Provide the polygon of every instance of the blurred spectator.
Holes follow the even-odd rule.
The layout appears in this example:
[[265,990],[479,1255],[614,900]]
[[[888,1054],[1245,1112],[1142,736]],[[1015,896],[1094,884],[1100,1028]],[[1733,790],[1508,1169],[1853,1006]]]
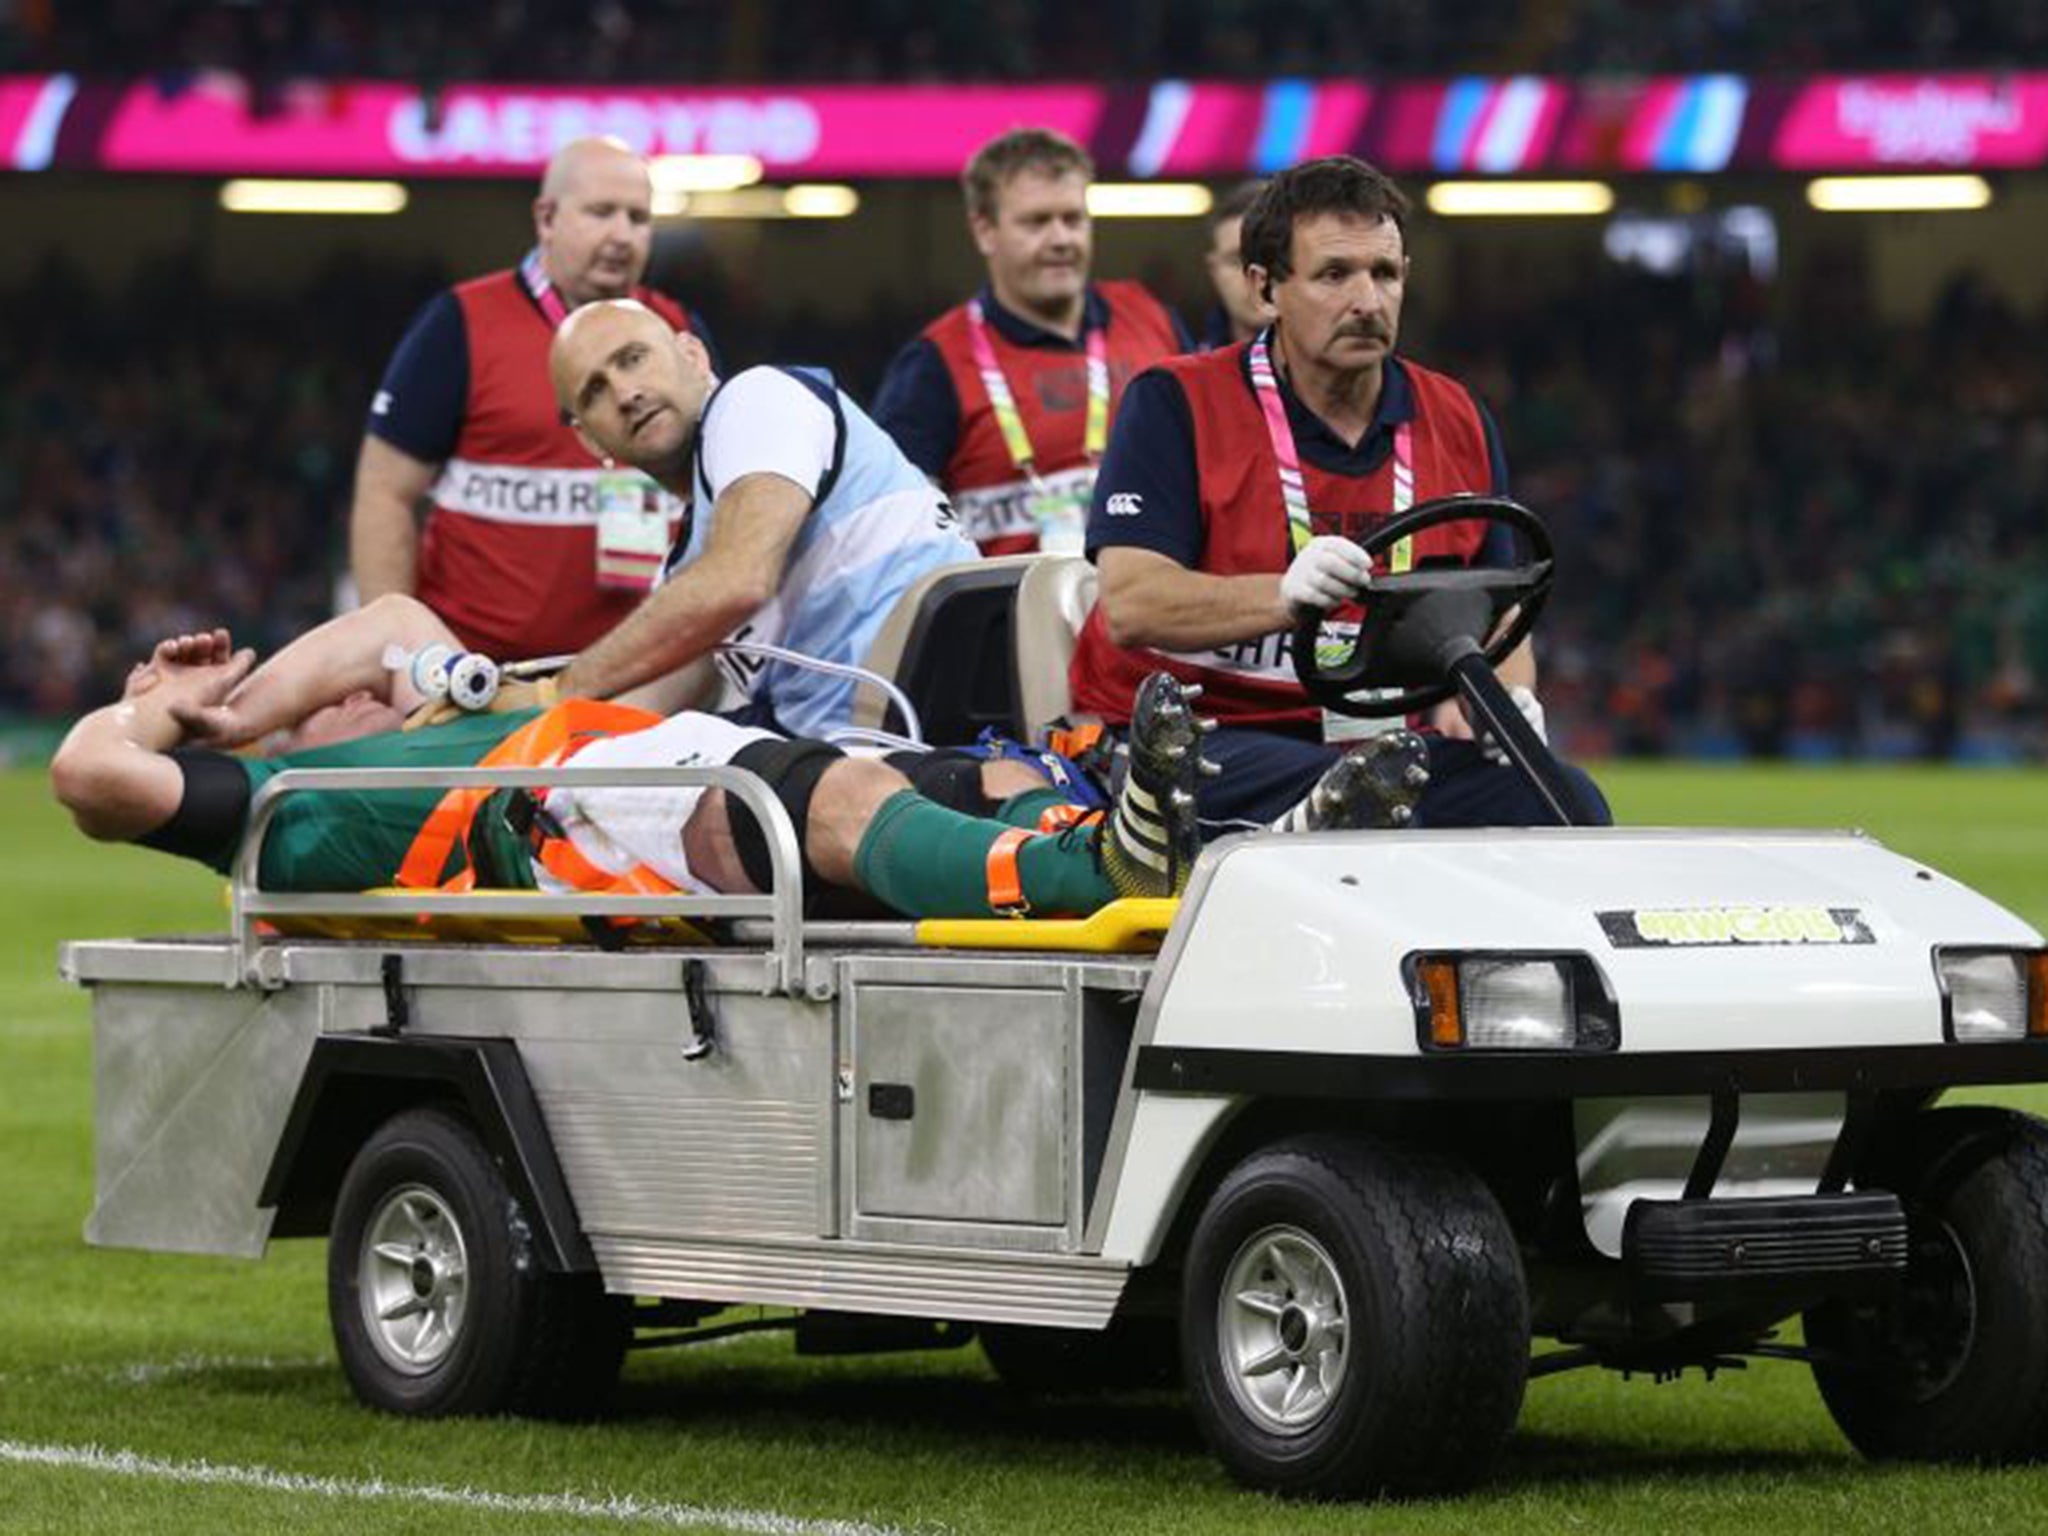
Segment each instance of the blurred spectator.
[[2048,756],[2048,322],[2013,314],[1967,276],[1958,278],[1925,327],[1887,327],[1864,313],[1854,272],[1824,265],[1786,307],[1800,323],[1780,337],[1757,325],[1738,281],[1723,273],[1664,279],[1607,268],[1541,305],[1485,285],[1468,291],[1449,330],[1417,343],[1419,357],[1455,361],[1488,394],[1515,455],[1517,496],[1550,516],[1565,555],[1540,644],[1552,717],[1589,733],[1573,750],[1725,755]]
[[1266,185],[1262,178],[1241,182],[1219,198],[1208,217],[1209,246],[1203,261],[1216,297],[1197,338],[1200,349],[1209,350],[1248,340],[1272,320],[1270,308],[1246,276],[1242,260],[1242,227],[1246,215]]
[[[0,408],[0,507],[0,710],[71,712],[120,675],[156,634],[219,618],[252,643],[272,645],[330,607],[348,479],[349,401],[364,398],[375,373],[360,337],[390,330],[363,320],[380,312],[402,320],[406,285],[337,266],[289,304],[264,306],[210,290],[197,272],[181,267],[149,271],[128,300],[87,294],[67,269],[54,263],[0,305],[14,363]],[[195,302],[166,306],[149,295],[188,292]]]

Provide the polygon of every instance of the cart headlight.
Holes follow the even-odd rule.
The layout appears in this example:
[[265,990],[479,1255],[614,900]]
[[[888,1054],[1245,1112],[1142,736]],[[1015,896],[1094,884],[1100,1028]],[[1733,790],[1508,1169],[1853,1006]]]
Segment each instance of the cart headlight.
[[1989,1042],[2048,1037],[2048,951],[1978,950],[1938,950],[1935,955],[1936,972],[1943,996],[1945,1037],[1956,1042]]
[[1603,975],[1588,955],[1576,954],[1433,953],[1409,956],[1403,965],[1416,1011],[1419,1041],[1426,1050],[1525,1051],[1611,1051],[1619,1044],[1618,1010]]

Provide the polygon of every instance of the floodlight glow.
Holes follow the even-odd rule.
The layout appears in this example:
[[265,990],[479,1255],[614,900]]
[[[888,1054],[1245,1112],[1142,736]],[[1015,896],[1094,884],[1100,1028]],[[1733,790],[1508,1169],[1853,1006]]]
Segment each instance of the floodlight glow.
[[1809,182],[1806,192],[1808,203],[1817,210],[1835,212],[1965,211],[1985,208],[1992,200],[1991,186],[1982,176],[1966,174],[1943,175],[1822,177]]
[[[782,189],[771,187],[744,187],[726,190],[698,191],[677,199],[677,205],[673,211],[697,220],[718,219],[774,219],[786,216]],[[656,213],[669,211],[657,201]]]
[[1425,195],[1429,209],[1440,216],[1593,216],[1608,213],[1615,203],[1611,186],[1597,181],[1445,181],[1432,184]]
[[805,183],[788,187],[758,186],[683,194],[657,194],[652,209],[659,218],[686,215],[693,219],[760,220],[842,218],[857,212],[861,199],[853,187],[836,184]]
[[1087,188],[1087,207],[1091,216],[1100,218],[1133,217],[1175,218],[1198,217],[1208,213],[1213,205],[1213,195],[1207,187],[1194,183],[1116,183],[1096,182]]
[[841,218],[850,216],[858,210],[860,203],[859,195],[853,187],[836,184],[797,184],[789,187],[783,194],[783,207],[787,215],[794,218]]
[[235,179],[221,185],[219,203],[228,212],[275,214],[388,215],[403,211],[409,200],[405,185],[391,181]]
[[730,191],[750,186],[760,181],[764,172],[763,164],[756,156],[744,154],[659,155],[649,162],[650,179],[656,194],[683,194],[708,191]]

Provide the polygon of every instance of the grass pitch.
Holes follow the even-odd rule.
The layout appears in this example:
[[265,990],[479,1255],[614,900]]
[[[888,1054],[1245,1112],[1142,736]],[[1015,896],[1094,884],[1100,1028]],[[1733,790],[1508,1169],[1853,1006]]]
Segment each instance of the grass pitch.
[[[775,1336],[634,1358],[612,1419],[594,1426],[402,1421],[359,1409],[343,1385],[326,1331],[322,1245],[280,1242],[262,1264],[89,1250],[79,1235],[92,1196],[88,1001],[56,978],[60,939],[221,927],[220,883],[205,872],[140,850],[96,848],[73,835],[32,773],[0,773],[7,920],[0,942],[0,1475],[0,1531],[493,1531],[728,1529],[805,1536],[830,1529],[1036,1533],[1552,1530],[2004,1531],[2037,1525],[2048,1502],[2048,1472],[1877,1468],[1859,1461],[1829,1423],[1804,1368],[1778,1362],[1662,1386],[1585,1373],[1535,1381],[1499,1476],[1466,1498],[1389,1506],[1297,1508],[1238,1491],[1222,1477],[1173,1397],[1027,1403],[1001,1389],[973,1352],[801,1361]],[[1622,818],[1633,823],[1855,825],[1971,883],[2048,928],[2048,773],[1615,767],[1600,774]]]

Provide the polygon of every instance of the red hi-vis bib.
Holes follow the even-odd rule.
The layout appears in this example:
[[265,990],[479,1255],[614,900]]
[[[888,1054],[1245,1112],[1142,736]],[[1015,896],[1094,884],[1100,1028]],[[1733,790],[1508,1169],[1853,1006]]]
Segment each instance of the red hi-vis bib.
[[[417,594],[457,631],[466,646],[503,659],[574,653],[611,629],[636,607],[657,564],[639,552],[656,540],[646,507],[614,494],[611,502],[638,519],[613,541],[624,554],[600,580],[598,551],[604,471],[560,416],[546,366],[553,325],[518,271],[508,270],[460,284],[453,291],[461,309],[469,361],[469,386],[457,441],[429,495],[433,506],[421,539]],[[640,288],[633,294],[678,329],[688,328],[682,309],[664,295]],[[663,554],[681,517],[683,503],[665,493],[656,498]]]
[[[1161,364],[1179,383],[1188,402],[1193,431],[1203,544],[1198,570],[1223,576],[1284,571],[1294,553],[1299,526],[1259,391],[1249,376],[1246,344]],[[1486,492],[1493,482],[1483,418],[1468,391],[1453,379],[1403,360],[1415,411],[1408,425],[1405,469],[1398,452],[1363,476],[1342,475],[1297,462],[1306,535],[1335,534],[1361,540],[1393,515],[1396,507],[1460,492]],[[1227,723],[1320,731],[1321,718],[1293,676],[1290,630],[1200,652],[1173,653],[1112,643],[1098,607],[1085,623],[1070,666],[1073,708],[1118,724],[1128,721],[1133,693],[1146,674],[1161,669],[1204,687],[1203,711]],[[1468,565],[1483,544],[1486,529],[1477,523],[1453,522],[1415,536],[1406,557],[1414,563],[1447,557]],[[1356,617],[1341,610],[1333,617],[1339,624]]]
[[1025,553],[1039,548],[1041,522],[1070,528],[1077,513],[1083,519],[1098,461],[1124,387],[1134,374],[1175,353],[1179,345],[1170,314],[1141,284],[1112,281],[1091,285],[1110,311],[1107,326],[1089,331],[1081,348],[1017,346],[986,318],[976,327],[972,304],[959,306],[932,323],[925,332],[946,365],[959,405],[959,428],[951,455],[940,478],[967,534],[988,554]]
[[1068,476],[1070,484],[1056,487],[1041,475],[1036,463],[1036,451],[996,356],[980,299],[967,305],[969,340],[985,393],[1015,468],[1031,487],[1026,505],[1041,551],[1060,554],[1080,554],[1085,546],[1085,526],[1092,494],[1094,468],[1107,446],[1110,400],[1110,379],[1104,326],[1087,324],[1084,329],[1087,399],[1083,444],[1085,472]]
[[[648,711],[599,700],[572,698],[551,708],[503,740],[479,761],[482,767],[548,767],[564,763],[592,742],[658,725],[663,717]],[[466,839],[477,811],[493,791],[486,789],[451,789],[424,820],[397,872],[396,885],[459,892],[474,888],[474,872],[468,867],[444,882],[440,875],[456,845]],[[567,884],[584,891],[665,894],[678,888],[644,864],[617,876],[588,862],[566,838],[542,837],[535,855],[544,868]]]

